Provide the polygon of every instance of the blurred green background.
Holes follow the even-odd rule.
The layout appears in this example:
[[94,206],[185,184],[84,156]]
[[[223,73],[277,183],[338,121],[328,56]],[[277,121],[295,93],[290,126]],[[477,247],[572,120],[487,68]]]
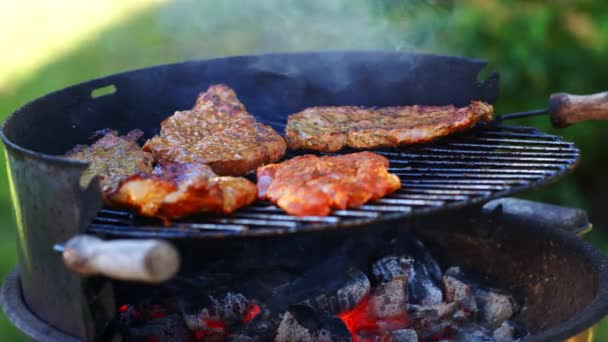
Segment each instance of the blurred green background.
[[[0,3],[0,41],[3,51],[0,55],[0,120],[20,106],[41,95],[75,83],[117,72],[158,64],[207,57],[265,52],[334,49],[389,49],[430,52],[481,58],[489,61],[489,70],[500,71],[502,92],[496,107],[497,114],[545,107],[549,93],[560,91],[583,94],[608,90],[608,69],[604,65],[608,58],[608,1],[552,1],[472,0],[464,1],[350,0],[175,1],[152,0],[120,1],[39,1],[28,1]],[[545,116],[518,122],[563,135],[581,148],[584,160],[573,174],[543,189],[522,195],[529,198],[586,209],[596,229],[586,238],[603,251],[608,253],[608,210],[604,210],[608,188],[608,122],[582,123],[561,131],[553,130]],[[16,264],[15,237],[5,169],[0,167],[0,278]],[[0,314],[0,341],[18,341],[26,339]],[[597,342],[608,340],[608,324],[604,319],[598,330]],[[0,161],[4,165],[4,154]]]

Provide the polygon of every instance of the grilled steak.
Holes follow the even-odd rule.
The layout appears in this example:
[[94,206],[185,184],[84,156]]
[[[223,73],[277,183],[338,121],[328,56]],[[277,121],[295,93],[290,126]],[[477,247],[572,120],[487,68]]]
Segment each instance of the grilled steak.
[[82,145],[78,145],[66,153],[66,156],[73,159],[89,162],[90,164],[81,177],[81,183],[84,185],[88,184],[95,175],[99,176],[101,186],[102,194],[107,202],[107,194],[113,191],[122,179],[127,176],[140,172],[151,172],[153,168],[153,159],[151,154],[143,151],[136,143],[144,133],[140,130],[134,130],[130,132],[125,136],[119,136],[113,131],[107,129],[95,133],[103,136],[90,146]]
[[262,165],[279,160],[285,153],[286,145],[281,136],[269,126],[257,122],[253,116],[249,114],[232,89],[224,85],[213,85],[205,92],[200,94],[193,109],[186,111],[179,111],[162,122],[160,134],[147,141],[144,146],[144,150],[151,152],[156,160],[162,162],[201,163],[209,165],[215,172],[221,175],[242,175]]
[[158,164],[152,173],[139,173],[122,180],[116,190],[107,196],[111,203],[118,206],[131,208],[142,215],[158,217],[167,220],[201,212],[230,213],[241,207],[252,203],[256,197],[256,185],[244,178],[215,175],[209,166],[203,164],[187,163]]
[[258,196],[262,199],[267,199],[276,204],[289,214],[297,216],[313,215],[318,216],[328,215],[333,208],[342,209],[359,206],[370,200],[377,199],[400,188],[400,179],[395,175],[388,173],[388,160],[382,156],[369,152],[361,152],[343,155],[318,157],[313,155],[299,156],[278,164],[270,164],[257,169],[258,185]]
[[313,107],[289,116],[285,131],[285,138],[290,149],[305,149],[332,152],[337,151],[346,146],[358,149],[380,147],[388,147],[416,143],[427,142],[454,132],[461,131],[472,127],[479,121],[488,121],[492,119],[493,108],[488,103],[473,101],[470,106],[459,108],[452,106],[412,106],[388,107],[376,109],[346,106],[338,107]]

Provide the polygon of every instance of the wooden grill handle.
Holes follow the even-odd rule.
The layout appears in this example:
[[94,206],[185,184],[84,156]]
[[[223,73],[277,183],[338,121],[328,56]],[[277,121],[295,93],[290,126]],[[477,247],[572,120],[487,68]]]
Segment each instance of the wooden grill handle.
[[180,263],[180,257],[175,247],[166,241],[150,239],[146,240],[115,240],[105,241],[93,236],[85,235],[79,235],[72,238],[66,243],[62,254],[64,262],[68,269],[82,275],[101,275],[117,280],[136,281],[150,283],[159,283],[168,280],[177,273]]
[[552,94],[549,100],[549,112],[552,123],[555,127],[562,128],[578,122],[590,120],[608,120],[608,91],[590,95],[574,95],[566,93],[558,93]]

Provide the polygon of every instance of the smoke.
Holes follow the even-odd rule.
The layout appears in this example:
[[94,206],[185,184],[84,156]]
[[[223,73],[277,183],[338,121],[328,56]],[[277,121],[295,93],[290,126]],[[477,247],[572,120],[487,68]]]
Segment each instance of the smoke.
[[444,1],[404,0],[230,0],[210,1],[183,0],[167,4],[159,13],[159,27],[161,32],[169,36],[179,48],[182,59],[213,56],[288,51],[357,49],[383,49],[409,51],[434,51],[437,36],[445,26],[446,18],[450,16]]

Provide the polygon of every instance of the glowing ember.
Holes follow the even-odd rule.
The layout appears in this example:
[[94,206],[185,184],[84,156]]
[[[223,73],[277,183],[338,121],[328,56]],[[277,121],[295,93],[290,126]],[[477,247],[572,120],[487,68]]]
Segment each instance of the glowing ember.
[[208,328],[207,330],[195,330],[194,333],[196,341],[203,341],[207,336],[217,335],[226,337],[231,336],[227,330],[227,326],[224,322],[210,319],[207,319],[206,324]]
[[164,308],[160,306],[156,305],[158,306],[155,306],[150,309],[148,314],[149,314],[150,319],[158,319],[163,318],[167,316],[167,314]]
[[243,324],[245,324],[252,320],[256,316],[261,312],[261,309],[259,305],[254,303],[250,307],[243,318]]
[[[401,315],[390,317],[380,318],[374,317],[370,305],[370,299],[369,296],[360,301],[352,310],[341,313],[338,316],[345,324],[350,332],[354,342],[376,341],[375,336],[383,336],[387,331],[401,329],[407,326],[408,321],[406,311]],[[362,335],[369,335],[370,339],[360,336]]]
[[226,325],[224,322],[210,319],[208,319],[207,322],[206,322],[209,329],[215,331],[226,331]]

